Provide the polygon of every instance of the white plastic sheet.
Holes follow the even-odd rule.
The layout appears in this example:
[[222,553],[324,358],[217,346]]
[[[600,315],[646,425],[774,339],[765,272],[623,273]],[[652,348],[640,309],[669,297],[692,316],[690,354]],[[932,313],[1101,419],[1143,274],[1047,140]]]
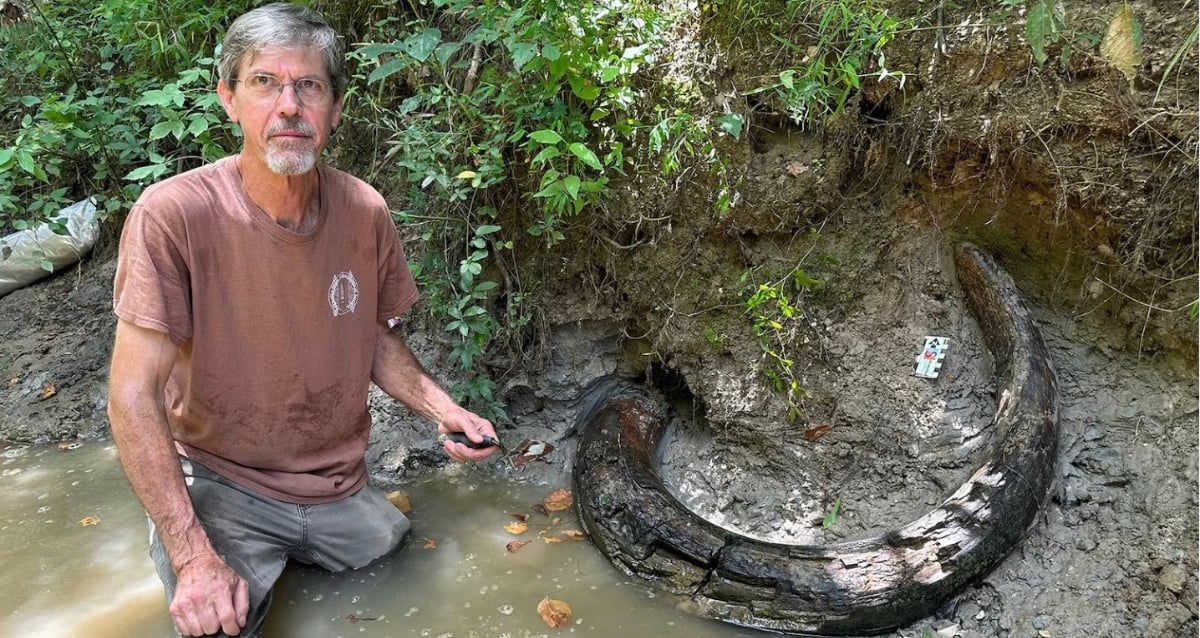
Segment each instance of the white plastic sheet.
[[41,224],[34,228],[10,234],[0,239],[0,297],[51,274],[42,268],[41,260],[48,260],[53,266],[55,271],[75,263],[90,252],[99,234],[99,223],[95,201],[90,198],[60,210],[57,220],[64,221],[70,235],[57,235],[51,231],[48,224]]

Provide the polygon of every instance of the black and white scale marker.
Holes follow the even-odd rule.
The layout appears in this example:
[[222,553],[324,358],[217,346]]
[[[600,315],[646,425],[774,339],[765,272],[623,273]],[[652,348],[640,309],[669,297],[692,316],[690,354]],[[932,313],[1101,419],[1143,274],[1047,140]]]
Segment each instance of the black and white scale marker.
[[926,378],[937,378],[950,345],[950,340],[944,337],[926,336],[922,353],[916,359],[913,370],[915,376]]

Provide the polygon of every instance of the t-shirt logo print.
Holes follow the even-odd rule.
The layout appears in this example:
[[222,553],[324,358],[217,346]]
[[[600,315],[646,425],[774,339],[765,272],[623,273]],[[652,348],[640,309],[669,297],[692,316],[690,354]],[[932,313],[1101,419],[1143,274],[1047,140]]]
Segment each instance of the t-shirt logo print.
[[334,317],[346,314],[353,313],[357,305],[359,297],[359,284],[351,271],[343,271],[334,276],[328,291],[328,300]]

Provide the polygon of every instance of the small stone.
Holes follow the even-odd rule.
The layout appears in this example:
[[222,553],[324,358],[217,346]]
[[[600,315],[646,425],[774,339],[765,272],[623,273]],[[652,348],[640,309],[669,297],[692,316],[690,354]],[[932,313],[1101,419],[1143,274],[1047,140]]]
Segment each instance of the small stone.
[[1096,425],[1092,425],[1087,427],[1084,434],[1084,439],[1087,441],[1095,441],[1103,438],[1105,434],[1105,430],[1102,426]]
[[1050,620],[1047,616],[1043,615],[1038,615],[1034,617],[1032,623],[1034,628],[1039,630],[1043,630],[1050,626]]
[[1171,564],[1162,568],[1159,574],[1158,582],[1170,591],[1177,594],[1182,591],[1186,578],[1184,570],[1175,564]]
[[1075,545],[1076,549],[1087,552],[1093,551],[1098,545],[1097,541],[1093,537],[1085,536],[1086,537],[1081,537],[1076,540]]

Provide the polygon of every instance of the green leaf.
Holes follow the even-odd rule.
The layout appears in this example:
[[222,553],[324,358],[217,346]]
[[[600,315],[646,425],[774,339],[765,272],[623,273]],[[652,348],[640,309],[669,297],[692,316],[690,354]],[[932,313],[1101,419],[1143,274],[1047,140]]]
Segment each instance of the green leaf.
[[594,100],[600,95],[601,91],[590,79],[571,74],[569,80],[573,93],[582,100],[589,102]]
[[0,169],[4,169],[11,161],[15,154],[15,149],[11,147],[0,149]]
[[536,44],[523,42],[517,42],[510,46],[510,52],[512,56],[515,70],[519,71],[527,65],[532,59],[538,55],[538,48]]
[[576,142],[569,144],[568,148],[573,154],[590,167],[596,170],[602,170],[603,166],[593,151],[589,149],[581,143]]
[[394,74],[403,70],[411,65],[411,60],[404,58],[397,58],[388,61],[377,68],[368,76],[368,84],[372,84],[380,81]]
[[547,146],[533,158],[532,163],[537,164],[556,158],[562,154],[556,146]]
[[131,171],[125,175],[124,179],[130,181],[143,181],[156,178],[163,174],[168,168],[162,164],[152,164],[140,167]]
[[159,140],[171,133],[177,121],[169,120],[165,120],[156,124],[150,131],[150,140]]
[[822,523],[822,528],[827,529],[831,527],[835,524],[840,508],[841,500],[840,497],[835,500],[831,509],[825,517]]
[[403,51],[402,45],[395,43],[375,43],[365,45],[357,49],[357,53],[367,59],[376,59],[386,54],[391,54]]
[[476,229],[475,233],[476,237],[483,236],[497,232],[501,230],[501,226],[495,225],[481,225]]
[[1055,0],[1036,0],[1030,5],[1026,20],[1026,36],[1035,59],[1039,67],[1045,63],[1048,57],[1045,51],[1046,46],[1057,38],[1059,20],[1058,22],[1056,14]]
[[563,141],[563,138],[555,131],[548,129],[542,129],[529,134],[534,141],[545,144],[557,144]]
[[152,89],[143,94],[136,104],[139,106],[152,106],[167,107],[173,105],[178,108],[183,108],[186,98],[183,92],[174,84],[169,84],[160,89]]
[[407,39],[404,44],[405,50],[411,57],[421,62],[425,62],[436,49],[441,41],[441,33],[439,29],[433,28],[426,28],[419,33],[415,34]]
[[440,65],[444,67],[448,65],[450,60],[463,46],[463,42],[446,42],[439,45],[433,55]]
[[718,122],[721,130],[737,139],[740,139],[740,135],[743,129],[744,121],[740,114],[733,113],[729,113],[718,118]]
[[192,118],[186,132],[193,137],[198,137],[209,129],[209,122],[203,115]]
[[21,150],[17,155],[18,164],[27,174],[36,175],[38,171],[32,155],[27,151]]
[[795,71],[789,69],[780,73],[779,78],[782,85],[789,90],[794,90],[794,81]]
[[553,62],[559,59],[561,52],[558,46],[552,43],[544,44],[541,51],[542,56],[548,60]]
[[606,83],[610,82],[618,76],[621,70],[616,66],[608,66],[601,70],[600,76],[601,82]]
[[581,181],[579,177],[574,175],[567,175],[563,181],[563,186],[566,191],[573,199],[578,198]]

